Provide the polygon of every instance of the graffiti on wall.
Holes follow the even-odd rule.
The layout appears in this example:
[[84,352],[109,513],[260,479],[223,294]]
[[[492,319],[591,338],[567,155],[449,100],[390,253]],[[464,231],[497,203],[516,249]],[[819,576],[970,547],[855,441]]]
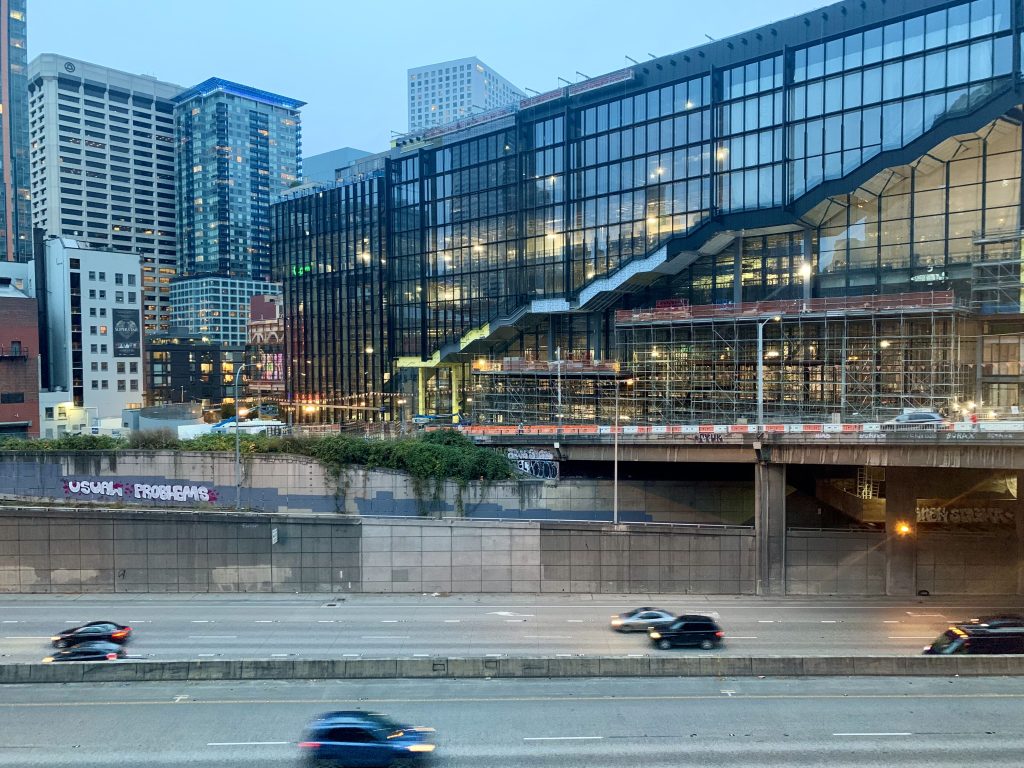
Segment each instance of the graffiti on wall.
[[112,480],[75,480],[64,477],[63,482],[64,496],[118,498],[141,500],[217,502],[218,494],[216,490],[202,485],[174,484],[151,484]]
[[508,448],[507,456],[520,472],[541,479],[559,479],[559,464],[553,452],[545,450],[529,449],[518,449]]
[[968,524],[1013,525],[1015,521],[1014,512],[1010,509],[989,506],[967,507],[920,506],[916,509],[918,522],[925,523]]

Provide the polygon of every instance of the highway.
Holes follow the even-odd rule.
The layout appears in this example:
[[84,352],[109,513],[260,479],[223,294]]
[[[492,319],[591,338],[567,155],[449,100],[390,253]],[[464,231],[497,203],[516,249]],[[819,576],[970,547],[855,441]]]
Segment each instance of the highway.
[[1020,610],[1020,598],[957,598],[946,601],[935,598],[898,600],[818,598],[775,600],[729,596],[499,595],[426,596],[410,595],[199,595],[87,595],[83,596],[15,595],[0,597],[0,662],[37,661],[49,653],[49,636],[61,629],[94,620],[111,620],[132,625],[135,635],[127,650],[132,657],[158,660],[449,656],[658,654],[695,652],[685,650],[657,651],[642,634],[618,634],[609,630],[610,615],[642,604],[716,616],[726,632],[725,646],[709,653],[728,655],[859,655],[914,654],[940,633],[949,622],[997,610]]
[[0,768],[104,768],[116,764],[202,768],[295,766],[303,724],[318,713],[335,709],[362,709],[387,712],[399,721],[438,728],[435,768],[583,768],[634,766],[665,768],[688,765],[773,768],[827,765],[831,768],[1019,766],[1024,749],[1023,693],[1017,680],[1005,678],[709,679],[629,680],[356,681],[33,686],[8,686],[0,692]]

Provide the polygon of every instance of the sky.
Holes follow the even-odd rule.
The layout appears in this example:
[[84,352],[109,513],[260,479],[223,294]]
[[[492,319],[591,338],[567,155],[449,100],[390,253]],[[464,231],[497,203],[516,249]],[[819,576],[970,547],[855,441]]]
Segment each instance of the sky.
[[407,130],[406,73],[408,68],[475,55],[520,88],[545,91],[558,87],[558,76],[573,81],[628,66],[627,55],[641,62],[653,55],[662,56],[757,27],[825,5],[824,0],[647,0],[643,4],[619,0],[516,0],[509,2],[454,0],[272,0],[28,0],[28,54],[54,53],[187,86],[215,76],[306,101],[302,112],[304,157],[350,145],[373,153],[387,149],[392,134]]

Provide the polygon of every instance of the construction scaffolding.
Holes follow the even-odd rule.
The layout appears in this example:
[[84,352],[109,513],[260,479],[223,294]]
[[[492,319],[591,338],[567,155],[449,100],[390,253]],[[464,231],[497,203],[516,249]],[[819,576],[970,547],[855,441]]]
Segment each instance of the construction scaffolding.
[[957,302],[952,292],[904,294],[692,307],[668,306],[616,313],[617,346],[623,366],[631,370],[635,381],[627,413],[639,424],[754,422],[758,411],[758,373],[763,373],[762,405],[766,422],[875,421],[890,418],[908,408],[926,408],[948,413],[969,394],[975,362],[975,342],[968,308]]

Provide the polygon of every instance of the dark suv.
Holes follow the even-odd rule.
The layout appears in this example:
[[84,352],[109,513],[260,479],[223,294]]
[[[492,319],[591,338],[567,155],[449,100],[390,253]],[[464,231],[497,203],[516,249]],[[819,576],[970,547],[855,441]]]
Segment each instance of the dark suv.
[[932,643],[923,649],[925,654],[934,655],[972,654],[1024,654],[1024,618],[1016,615],[1001,615],[978,618],[951,626]]
[[337,766],[423,766],[435,749],[433,741],[434,729],[401,725],[380,714],[357,711],[336,711],[322,714],[307,727],[305,738],[298,744],[304,755],[304,765],[319,768],[333,768]]
[[653,644],[664,650],[677,646],[696,646],[706,650],[714,648],[721,644],[724,637],[724,633],[721,628],[711,617],[700,615],[681,615],[671,624],[665,627],[651,630],[648,634]]

